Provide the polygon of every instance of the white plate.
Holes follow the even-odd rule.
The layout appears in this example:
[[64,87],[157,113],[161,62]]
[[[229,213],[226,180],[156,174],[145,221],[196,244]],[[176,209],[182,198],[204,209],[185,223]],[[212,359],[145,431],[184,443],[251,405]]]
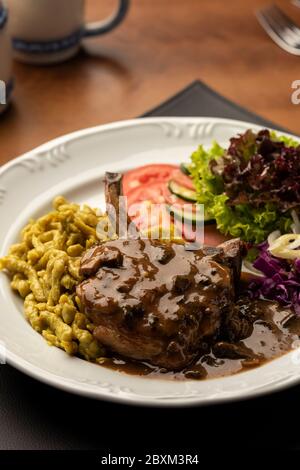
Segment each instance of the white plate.
[[[147,163],[178,163],[186,160],[199,143],[210,144],[213,139],[226,146],[230,137],[249,128],[258,129],[255,125],[238,121],[207,118],[149,118],[110,124],[76,132],[52,141],[3,166],[0,170],[0,209],[1,231],[0,238],[1,256],[7,253],[9,246],[17,240],[19,231],[30,217],[36,217],[49,210],[54,196],[62,194],[74,202],[85,202],[96,206],[104,203],[102,179],[105,171],[121,171]],[[0,339],[5,347],[8,362],[23,372],[50,385],[75,393],[95,398],[134,404],[167,406],[205,404],[250,397],[279,389],[300,381],[299,352],[294,351],[259,368],[229,377],[203,381],[188,380],[183,382],[132,376],[113,371],[68,355],[57,348],[48,346],[45,340],[31,328],[24,318],[21,300],[11,291],[7,277],[0,273]]]

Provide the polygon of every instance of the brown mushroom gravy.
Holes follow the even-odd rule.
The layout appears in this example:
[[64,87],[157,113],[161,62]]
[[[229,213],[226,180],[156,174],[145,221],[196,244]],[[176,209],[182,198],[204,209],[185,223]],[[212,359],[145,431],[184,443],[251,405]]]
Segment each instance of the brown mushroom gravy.
[[120,356],[114,355],[103,360],[102,366],[121,372],[153,378],[180,380],[191,379],[210,379],[239,373],[264,364],[290,351],[293,347],[294,341],[298,341],[300,336],[300,319],[288,310],[282,308],[276,303],[262,300],[250,302],[246,299],[240,299],[236,307],[242,309],[250,324],[248,335],[242,340],[235,342],[229,342],[226,333],[224,339],[208,344],[206,350],[201,351],[198,358],[187,367],[180,371],[170,371],[163,368],[157,367],[145,362],[140,362]]
[[217,247],[186,251],[183,244],[150,239],[126,240],[119,239],[94,246],[82,257],[81,272],[86,278],[77,288],[77,293],[86,313],[96,326],[93,334],[111,353],[111,357],[103,358],[103,366],[127,373],[175,379],[202,379],[230,375],[262,364],[291,350],[293,343],[300,336],[300,319],[288,310],[280,308],[277,304],[265,301],[252,301],[242,296],[238,297],[238,290],[241,286],[240,276],[242,245],[238,239],[228,241]]

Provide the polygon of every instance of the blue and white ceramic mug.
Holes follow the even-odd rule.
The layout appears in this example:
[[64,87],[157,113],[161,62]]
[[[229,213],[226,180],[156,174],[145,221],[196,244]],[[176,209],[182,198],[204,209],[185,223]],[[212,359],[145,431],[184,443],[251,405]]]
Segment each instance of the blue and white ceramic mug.
[[11,42],[7,27],[8,25],[7,18],[8,20],[8,13],[1,0],[0,1],[0,112],[4,111],[9,103],[13,86],[12,71],[12,53]]
[[10,29],[13,40],[13,45],[15,58],[30,63],[42,64],[57,63],[68,59],[77,53],[82,39],[88,37],[100,35],[108,32],[115,28],[124,18],[127,12],[129,6],[130,0],[119,0],[117,11],[108,19],[104,21],[88,24],[84,24],[84,0],[6,0],[10,14]]

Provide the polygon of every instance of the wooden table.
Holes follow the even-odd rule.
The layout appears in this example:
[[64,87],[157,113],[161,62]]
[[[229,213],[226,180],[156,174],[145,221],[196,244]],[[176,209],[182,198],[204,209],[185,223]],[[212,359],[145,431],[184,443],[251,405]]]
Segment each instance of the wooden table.
[[[255,8],[266,3],[266,0],[132,0],[131,10],[126,20],[117,30],[103,37],[86,41],[85,50],[79,56],[59,66],[40,67],[14,63],[16,86],[13,105],[0,119],[0,164],[5,162],[52,138],[78,129],[116,120],[131,118],[140,115],[170,96],[195,79],[200,79],[227,97],[259,114],[300,134],[300,107],[291,103],[291,82],[300,78],[300,58],[285,53],[270,40],[259,25],[254,15]],[[97,19],[113,9],[115,2],[111,0],[88,0],[88,19]],[[283,0],[279,4],[300,23],[300,9]]]

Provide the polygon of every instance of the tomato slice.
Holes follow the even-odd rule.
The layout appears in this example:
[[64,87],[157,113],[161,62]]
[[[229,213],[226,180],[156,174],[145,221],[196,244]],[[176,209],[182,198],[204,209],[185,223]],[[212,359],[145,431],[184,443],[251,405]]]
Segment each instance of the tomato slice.
[[[127,199],[127,207],[129,216],[140,230],[146,230],[150,227],[155,227],[159,226],[163,229],[169,227],[170,223],[170,215],[166,208],[165,204],[181,206],[189,204],[188,202],[176,196],[169,191],[168,186],[169,179],[174,179],[180,184],[190,189],[194,189],[192,181],[189,177],[183,174],[176,165],[158,164],[146,165],[128,172],[123,176],[123,192]],[[162,205],[161,209],[152,207],[153,203]],[[193,211],[193,203],[191,207]]]
[[132,189],[126,193],[125,191],[123,195],[127,196],[127,205],[129,210],[131,205],[139,202],[148,201],[156,204],[165,202],[165,195],[166,181],[162,182],[153,182],[146,185],[138,186]]
[[136,203],[131,205],[128,211],[128,215],[135,224],[139,230],[148,231],[155,227],[159,227],[162,229],[170,228],[171,218],[169,213],[166,208],[166,204],[156,204],[145,202]]
[[151,227],[155,227],[160,226],[162,229],[170,225],[170,215],[166,208],[165,192],[167,187],[165,180],[164,182],[157,182],[137,187],[129,191],[127,195],[127,208],[129,217],[134,221],[137,227],[141,230],[147,230]]
[[124,175],[123,180],[123,191],[124,195],[128,195],[129,191],[130,191],[144,185],[146,185],[154,183],[165,182],[169,180],[174,171],[178,170],[178,166],[169,164],[148,164],[129,171]]
[[172,180],[174,180],[178,185],[183,186],[191,190],[195,190],[195,187],[193,181],[190,177],[186,175],[179,169],[175,171],[174,171],[172,175]]

